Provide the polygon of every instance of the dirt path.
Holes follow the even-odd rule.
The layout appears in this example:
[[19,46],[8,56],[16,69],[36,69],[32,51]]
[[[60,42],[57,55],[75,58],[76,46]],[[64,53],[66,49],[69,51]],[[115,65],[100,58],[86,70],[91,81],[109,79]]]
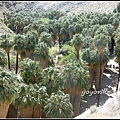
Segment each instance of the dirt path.
[[112,86],[112,81],[114,81],[118,79],[118,69],[115,68],[119,66],[118,65],[114,60],[114,57],[111,57],[110,61],[107,64],[107,66],[112,66],[110,67],[106,67],[105,72],[104,70],[103,76],[101,88],[102,91],[100,97],[100,105],[99,107],[95,106],[97,105],[97,98],[96,100],[97,95],[95,91],[92,92],[94,93],[91,93],[87,94],[86,92],[85,99],[86,100],[82,100],[81,105],[80,112],[81,114],[73,119],[86,118],[120,118],[120,92],[116,93],[116,86]]

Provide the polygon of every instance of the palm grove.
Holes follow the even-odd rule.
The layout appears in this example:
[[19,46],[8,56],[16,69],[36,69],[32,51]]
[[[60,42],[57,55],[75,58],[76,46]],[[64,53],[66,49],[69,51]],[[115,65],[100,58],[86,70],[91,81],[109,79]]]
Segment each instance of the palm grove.
[[[14,11],[10,12],[3,12],[4,17],[2,22],[12,31],[9,33],[5,33],[0,36],[0,109],[3,109],[0,112],[0,118],[44,118],[72,118],[80,114],[80,105],[82,98],[82,92],[90,90],[93,86],[95,80],[95,89],[100,91],[100,84],[101,86],[103,72],[111,54],[114,53],[117,61],[119,64],[120,54],[119,46],[120,46],[119,24],[120,16],[120,5],[119,3],[112,13],[82,13],[70,15],[67,15],[67,13],[51,10],[42,11],[36,12],[30,12],[25,11],[17,12]],[[116,41],[116,46],[110,43],[113,41]]]

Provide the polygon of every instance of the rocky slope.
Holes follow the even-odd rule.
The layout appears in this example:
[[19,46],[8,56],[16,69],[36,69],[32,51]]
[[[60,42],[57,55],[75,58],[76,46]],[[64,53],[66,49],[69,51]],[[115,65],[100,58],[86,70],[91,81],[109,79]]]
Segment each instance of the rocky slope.
[[1,12],[6,11],[19,11],[23,10],[38,11],[50,9],[57,10],[61,11],[66,12],[66,11],[70,13],[67,14],[76,13],[74,14],[79,14],[81,12],[103,12],[107,13],[108,12],[112,12],[117,5],[119,1],[0,1],[0,16],[3,17],[1,13]]

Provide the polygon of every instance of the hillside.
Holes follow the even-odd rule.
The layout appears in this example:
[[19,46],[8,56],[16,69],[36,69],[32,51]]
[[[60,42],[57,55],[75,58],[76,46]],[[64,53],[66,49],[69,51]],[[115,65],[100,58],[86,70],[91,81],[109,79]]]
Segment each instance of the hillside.
[[69,14],[73,13],[78,14],[82,12],[102,12],[106,13],[108,12],[112,12],[117,5],[117,3],[120,1],[23,1],[25,2],[19,1],[21,2],[17,1],[0,1],[0,16],[3,17],[2,14],[3,11],[20,11],[22,10],[27,11],[31,10],[29,11],[37,11],[41,10],[40,11],[49,9],[58,10],[64,12],[66,12],[67,10],[68,14]]

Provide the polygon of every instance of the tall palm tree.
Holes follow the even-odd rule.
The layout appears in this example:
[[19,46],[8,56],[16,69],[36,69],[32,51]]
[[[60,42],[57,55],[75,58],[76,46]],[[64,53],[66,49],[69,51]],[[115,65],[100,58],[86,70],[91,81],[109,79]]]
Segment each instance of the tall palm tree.
[[[98,35],[97,35],[94,37],[95,41],[95,45],[97,49],[100,56],[100,77],[98,89],[100,91],[101,87],[102,73],[102,56],[104,48],[107,47],[107,42],[108,44],[109,37],[102,33]],[[100,94],[100,92],[98,94],[98,99],[97,106],[99,106]]]
[[37,28],[38,38],[40,38],[42,32],[49,32],[48,27],[47,29],[46,25],[42,24],[40,24],[38,30]]
[[17,53],[16,56],[16,73],[17,75],[18,67],[18,56],[23,50],[24,52],[25,47],[24,49],[25,45],[25,39],[24,35],[18,34],[14,36],[14,51],[15,49]]
[[8,59],[8,69],[11,70],[10,63],[10,55],[9,54],[11,49],[13,45],[12,34],[8,33],[9,34],[4,34],[0,36],[1,41],[0,42],[1,43],[0,46],[2,48],[6,51]]
[[120,80],[119,81],[120,77],[120,47],[119,49],[120,45],[120,36],[118,32],[116,39],[115,38],[116,44],[114,52],[115,51],[116,62],[117,61],[119,65],[119,72],[118,79],[118,83],[116,87],[116,91],[118,91],[119,82]]
[[64,92],[70,95],[70,102],[72,103],[74,115],[72,116],[74,117],[78,115],[79,115],[80,104],[82,91],[84,92],[85,91],[89,89],[90,85],[88,80],[89,78],[89,74],[87,66],[86,67],[85,62],[76,60],[72,60],[74,61],[69,61],[63,68],[63,77],[65,81],[64,82]]

